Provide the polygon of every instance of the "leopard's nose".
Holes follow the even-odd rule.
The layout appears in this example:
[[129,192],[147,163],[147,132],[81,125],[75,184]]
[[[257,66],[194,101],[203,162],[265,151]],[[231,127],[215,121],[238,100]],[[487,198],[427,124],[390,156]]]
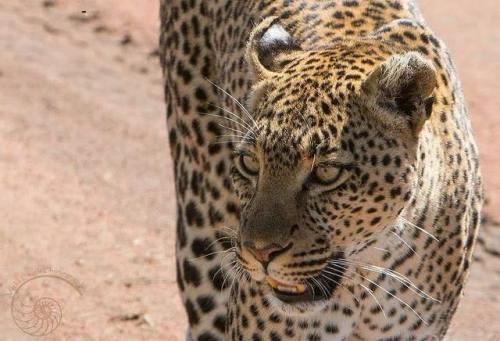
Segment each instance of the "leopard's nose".
[[274,243],[269,244],[263,247],[257,247],[254,242],[249,241],[244,243],[244,245],[248,250],[256,259],[258,261],[266,268],[269,263],[278,256],[282,254],[291,248],[292,244],[291,242],[285,246]]

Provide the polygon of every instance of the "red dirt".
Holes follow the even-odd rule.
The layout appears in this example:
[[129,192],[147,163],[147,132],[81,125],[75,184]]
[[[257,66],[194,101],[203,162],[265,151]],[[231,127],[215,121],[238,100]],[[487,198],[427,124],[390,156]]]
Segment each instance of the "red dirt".
[[[32,340],[15,326],[9,312],[10,288],[39,267],[52,267],[72,275],[85,286],[84,296],[68,298],[63,307],[64,316],[61,326],[43,340],[182,340],[186,324],[175,282],[174,255],[174,235],[175,217],[172,175],[166,136],[161,74],[155,53],[158,26],[157,0],[138,1],[132,0],[3,0],[0,4],[0,147],[0,270],[0,312],[0,328],[3,340]],[[500,218],[497,208],[500,204],[500,160],[495,132],[500,130],[500,96],[496,95],[500,58],[499,31],[500,6],[496,0],[482,0],[480,6],[467,0],[441,1],[422,0],[422,9],[431,26],[447,41],[459,69],[481,151],[488,203],[486,211],[491,217],[486,225],[485,241],[489,244],[498,239],[498,228],[492,221]],[[498,291],[500,270],[498,260],[486,252],[479,252],[465,296],[454,323],[451,340],[500,340]]]

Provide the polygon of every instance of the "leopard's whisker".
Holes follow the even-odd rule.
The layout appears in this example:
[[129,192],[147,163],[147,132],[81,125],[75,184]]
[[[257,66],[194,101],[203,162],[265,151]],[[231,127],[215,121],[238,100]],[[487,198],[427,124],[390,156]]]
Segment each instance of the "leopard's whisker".
[[[322,273],[326,273],[331,275],[340,277],[341,279],[345,279],[349,280],[354,283],[352,284],[357,284],[355,280],[352,278],[347,276],[341,272],[340,271],[338,272],[337,273],[335,269],[329,269],[336,272],[331,272],[327,270],[323,270]],[[334,283],[339,286],[340,286],[344,288],[350,293],[353,298],[358,304],[360,303],[358,298],[354,295],[354,293],[350,291],[347,287],[340,282],[334,279],[333,279],[326,275],[324,275],[324,278]]]
[[428,325],[428,323],[419,313],[406,302],[392,293],[381,286],[375,282],[364,276],[352,270],[348,269],[344,269],[344,271],[348,271],[355,274],[359,276],[363,279],[369,282],[379,288],[387,294],[397,300],[410,310],[426,325]]
[[[252,128],[244,119],[243,121],[243,118],[229,110],[223,107],[210,103],[213,106],[231,115],[240,120],[241,124],[239,125],[243,125],[249,130],[253,133],[256,131],[252,130],[256,127]],[[227,117],[221,116],[219,116],[225,118]]]
[[191,261],[209,257],[214,255],[221,254],[222,254],[234,248],[229,248],[231,249],[217,251],[213,252],[203,255],[196,257],[188,258],[188,260],[192,260]]
[[[234,134],[228,134],[224,135],[219,135],[218,138],[240,138],[242,140],[246,139],[245,138],[245,136],[238,135]],[[224,141],[220,141],[218,142],[222,142]]]
[[240,140],[230,140],[228,141],[217,141],[209,143],[212,145],[225,144],[232,144],[236,145],[240,143],[242,141]]
[[375,295],[373,291],[364,285],[363,284],[359,284],[359,286],[360,286],[368,292],[374,300],[381,310],[383,314],[386,319],[388,318],[385,312],[385,311],[379,301]]
[[[308,279],[311,280],[312,280],[320,290],[324,297],[328,297],[326,288],[324,288],[320,282],[316,278],[312,277]],[[314,295],[314,291],[313,289],[313,293]]]
[[227,279],[233,275],[234,271],[234,270],[238,268],[238,263],[236,259],[234,259],[228,264],[228,268],[224,275],[224,279],[222,283],[222,287],[224,287],[224,285]]
[[408,220],[402,216],[400,216],[400,219],[402,219],[404,223],[405,223],[418,230],[422,232],[430,237],[436,241],[439,242],[439,239],[434,235],[428,231],[416,225]]
[[306,287],[307,285],[310,289],[311,294],[312,292],[312,298],[314,301],[315,295],[314,289],[311,283],[306,282]]
[[223,128],[231,131],[234,132],[241,134],[243,136],[247,136],[252,139],[256,139],[251,131],[245,132],[238,129],[232,128],[224,125],[220,123],[217,123],[219,126]]
[[232,237],[228,236],[223,236],[221,237],[216,239],[208,245],[206,246],[205,250],[209,249],[213,246],[218,242],[226,240],[231,241],[232,239]]
[[223,269],[225,268],[223,267],[228,266],[233,264],[232,262],[226,265],[218,267],[220,268],[213,274],[213,275],[212,279],[216,278],[219,273],[220,272],[224,270],[224,277],[227,271]]
[[[379,301],[374,294],[374,292],[365,286],[361,283],[357,283],[352,277],[345,276],[342,271],[333,269],[333,270],[335,273],[336,274],[332,273],[329,274],[336,275],[349,279],[355,284],[359,285],[360,286],[370,294],[376,303],[380,308],[385,318],[387,319],[387,316],[382,306]],[[343,267],[344,271],[348,268],[346,268]]]
[[236,282],[237,278],[239,280],[242,278],[243,274],[242,275],[243,270],[236,264],[234,272],[233,279],[229,287],[229,292],[231,292],[235,283],[238,283]]
[[[220,266],[218,270],[214,273],[213,278],[215,278],[219,272],[223,270],[226,265],[224,265],[224,263],[228,256],[231,256],[233,252],[232,253],[230,249],[226,250],[224,250],[226,254],[226,255],[223,256],[220,262]],[[233,263],[235,261],[237,260],[233,260]],[[232,262],[230,263],[231,265],[232,263]],[[225,269],[224,271],[226,271]]]
[[403,238],[395,232],[393,231],[391,231],[391,234],[395,236],[409,249],[418,257],[421,259],[421,257],[411,245]]
[[228,226],[221,226],[216,228],[219,229],[223,231],[223,233],[227,233],[233,236],[233,237],[237,237],[238,235],[238,233],[236,229]]
[[211,113],[200,113],[203,115],[214,117],[218,119],[224,119],[228,121],[232,122],[238,126],[240,127],[248,130],[249,128],[243,125],[239,122],[231,118],[220,115],[215,114]]
[[383,248],[377,247],[371,247],[379,251],[387,253],[391,253],[392,252],[388,250]]
[[336,260],[331,263],[340,264],[344,264],[348,265],[351,264],[359,267],[365,270],[375,272],[386,275],[396,280],[416,294],[423,298],[432,300],[440,304],[440,301],[434,298],[421,289],[416,286],[412,281],[405,276],[393,270],[388,269],[365,263],[357,261],[349,260]]
[[258,126],[255,120],[252,116],[239,100],[237,99],[233,96],[227,91],[213,82],[207,78],[205,78],[206,80],[218,89],[220,90],[236,103],[249,118],[256,127]]

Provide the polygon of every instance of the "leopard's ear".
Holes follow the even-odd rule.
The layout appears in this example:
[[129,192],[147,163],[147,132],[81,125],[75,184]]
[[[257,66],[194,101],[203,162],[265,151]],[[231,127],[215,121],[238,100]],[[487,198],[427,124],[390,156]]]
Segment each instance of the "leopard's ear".
[[279,18],[274,16],[267,18],[254,28],[250,35],[246,50],[246,59],[256,79],[261,80],[271,77],[280,71],[280,66],[277,60],[280,56],[290,53],[294,51],[300,50],[300,47],[293,38],[279,23]]
[[435,70],[432,64],[420,54],[416,52],[408,52],[404,54],[393,55],[374,70],[363,84],[361,88],[371,103],[375,113],[386,123],[393,126],[408,127],[417,136],[426,120],[431,116],[434,99],[432,94],[437,84]]

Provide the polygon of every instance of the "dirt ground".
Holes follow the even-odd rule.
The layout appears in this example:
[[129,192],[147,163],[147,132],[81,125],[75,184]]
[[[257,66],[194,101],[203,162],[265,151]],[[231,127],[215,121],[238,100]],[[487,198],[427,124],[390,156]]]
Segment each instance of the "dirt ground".
[[[63,317],[59,327],[43,340],[182,340],[187,323],[176,290],[174,262],[174,188],[166,135],[161,75],[157,58],[157,0],[1,0],[0,5],[0,325],[1,340],[30,340],[35,339],[17,329],[10,314],[11,290],[45,268],[57,269],[73,276],[85,288],[82,296],[72,293],[62,301]],[[500,5],[497,0],[470,1],[466,0],[420,0],[422,9],[432,28],[447,41],[459,69],[480,148],[488,201],[481,243],[463,301],[453,325],[451,340],[500,340],[499,259],[493,255],[499,249],[500,157],[497,135],[500,128],[498,81],[500,66]]]

